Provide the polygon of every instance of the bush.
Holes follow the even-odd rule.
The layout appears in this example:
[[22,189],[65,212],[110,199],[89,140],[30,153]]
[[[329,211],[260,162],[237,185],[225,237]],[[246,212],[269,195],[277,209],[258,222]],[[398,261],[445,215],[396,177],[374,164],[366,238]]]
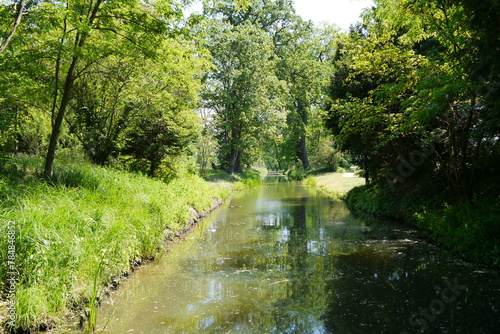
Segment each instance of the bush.
[[310,186],[314,187],[318,185],[317,184],[315,177],[311,176],[308,176],[302,180],[302,183],[307,186]]
[[249,188],[258,187],[263,185],[262,175],[260,170],[255,169],[247,169],[246,171],[245,169],[241,175],[240,173],[241,181],[236,182],[233,189],[237,191]]
[[500,204],[493,198],[482,198],[473,203],[467,203],[455,206],[451,206],[447,205],[443,210],[439,211],[433,210],[416,213],[413,218],[417,226],[423,229],[431,239],[443,245],[452,249],[460,255],[477,261],[487,263],[500,268],[500,224],[497,223],[500,216]]

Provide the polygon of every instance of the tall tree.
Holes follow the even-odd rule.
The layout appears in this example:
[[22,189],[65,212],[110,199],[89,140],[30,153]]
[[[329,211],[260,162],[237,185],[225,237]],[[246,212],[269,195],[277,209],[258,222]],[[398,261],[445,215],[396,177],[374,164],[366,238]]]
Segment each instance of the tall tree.
[[241,172],[242,164],[259,145],[261,140],[266,133],[265,128],[279,122],[281,84],[275,74],[275,62],[273,58],[273,45],[269,37],[266,33],[252,25],[241,25],[234,27],[226,25],[216,32],[210,43],[210,49],[216,69],[208,74],[207,89],[205,96],[206,106],[215,112],[216,130],[220,148],[219,162],[223,164],[229,174],[236,172]]
[[[380,0],[377,7],[365,19],[364,25],[350,34],[344,53],[337,59],[335,78],[337,86],[332,86],[331,124],[344,146],[359,156],[363,166],[375,182],[403,183],[421,175],[440,175],[445,181],[445,188],[450,190],[450,198],[471,202],[475,185],[493,174],[495,169],[493,161],[498,160],[499,150],[497,138],[499,133],[498,127],[493,125],[498,118],[498,94],[493,94],[495,81],[498,76],[498,57],[490,57],[485,45],[491,45],[491,40],[484,35],[484,27],[489,25],[478,11],[472,20],[469,14],[478,8],[467,3],[463,4],[444,1],[398,1]],[[484,16],[497,15],[499,7],[487,2],[493,13]],[[432,143],[433,150],[421,148]]]
[[287,84],[287,89],[281,99],[285,101],[288,116],[286,129],[282,128],[274,134],[274,138],[266,142],[266,148],[269,152],[267,159],[269,164],[277,164],[285,168],[293,164],[298,158],[306,169],[310,166],[307,151],[308,131],[311,112],[319,112],[322,95],[322,89],[328,77],[329,67],[328,56],[332,51],[336,34],[333,28],[316,29],[311,22],[305,22],[295,13],[292,1],[286,0],[265,0],[253,1],[243,6],[236,6],[233,1],[225,0],[219,0],[205,7],[205,13],[230,26],[235,27],[251,25],[263,32],[269,37],[272,42],[273,58],[276,62],[275,72],[277,77]]
[[66,114],[75,82],[86,72],[90,65],[99,60],[114,54],[119,54],[123,51],[118,49],[116,41],[122,39],[128,42],[129,47],[148,56],[153,56],[155,48],[158,42],[168,31],[168,19],[172,17],[177,13],[171,8],[169,1],[159,1],[149,4],[142,3],[138,1],[116,1],[110,2],[98,0],[96,1],[71,1],[55,3],[53,6],[60,12],[57,23],[57,33],[60,37],[60,48],[55,61],[55,84],[53,96],[52,129],[46,159],[44,173],[49,176],[52,174],[53,165],[56,149],[64,118]]
[[130,91],[128,102],[132,104],[135,111],[131,113],[123,138],[124,144],[121,152],[131,156],[139,166],[147,163],[147,173],[151,176],[156,176],[165,158],[178,156],[184,153],[189,153],[190,146],[194,146],[201,129],[200,120],[194,109],[198,105],[199,93],[201,86],[201,73],[206,70],[207,61],[202,57],[200,52],[188,41],[167,39],[157,51],[160,59],[153,59],[145,60],[131,80],[134,86]]
[[280,78],[288,83],[289,90],[287,107],[290,111],[288,118],[288,132],[287,139],[291,158],[300,160],[304,169],[310,168],[307,146],[311,119],[318,119],[315,117],[311,118],[311,114],[320,112],[324,95],[323,88],[327,84],[330,67],[329,59],[333,53],[337,33],[335,28],[326,26],[321,29],[314,27],[311,22],[304,22],[297,17],[294,24],[286,33],[282,32],[277,44],[276,51],[279,57],[278,74]]

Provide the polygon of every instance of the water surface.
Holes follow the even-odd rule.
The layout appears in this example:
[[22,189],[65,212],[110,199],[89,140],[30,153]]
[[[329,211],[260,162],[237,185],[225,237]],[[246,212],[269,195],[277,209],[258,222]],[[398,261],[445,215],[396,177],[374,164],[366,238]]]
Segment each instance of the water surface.
[[343,202],[330,200],[315,190],[275,177],[265,187],[238,193],[230,202],[204,220],[199,227],[155,263],[140,269],[105,301],[99,315],[100,326],[107,324],[106,333],[387,333],[496,333],[500,325],[500,280],[498,274],[449,256],[441,249],[421,241],[415,231],[393,223],[360,218],[350,212]]

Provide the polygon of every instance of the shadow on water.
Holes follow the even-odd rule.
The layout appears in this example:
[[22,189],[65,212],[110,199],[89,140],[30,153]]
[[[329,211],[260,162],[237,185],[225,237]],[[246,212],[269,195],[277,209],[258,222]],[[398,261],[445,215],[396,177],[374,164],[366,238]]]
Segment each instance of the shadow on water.
[[450,257],[441,250],[418,239],[413,231],[390,222],[367,220],[352,214],[343,202],[330,200],[315,190],[276,177],[267,180],[266,186],[236,194],[231,201],[204,221],[201,225],[159,262],[141,269],[112,296],[99,312],[100,325],[108,323],[107,333],[256,333],[495,333],[500,325],[500,281],[498,274]]

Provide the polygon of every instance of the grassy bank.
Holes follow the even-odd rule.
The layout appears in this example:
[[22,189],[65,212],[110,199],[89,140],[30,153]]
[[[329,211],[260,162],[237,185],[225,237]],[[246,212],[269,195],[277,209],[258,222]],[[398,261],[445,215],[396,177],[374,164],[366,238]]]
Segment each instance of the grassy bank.
[[385,186],[369,185],[355,188],[347,194],[345,198],[347,202],[369,213],[382,216],[399,218],[410,224],[417,226],[433,241],[450,250],[455,254],[470,260],[487,264],[500,269],[500,202],[497,197],[486,194],[475,198],[474,202],[451,205],[443,202],[444,194],[436,189],[432,196],[422,195],[417,192],[411,192],[405,193],[393,191]]
[[205,171],[204,179],[209,182],[213,184],[223,186],[230,189],[234,191],[238,191],[254,187],[258,187],[263,185],[263,179],[267,174],[267,170],[262,168],[248,168],[243,170],[242,174],[236,174],[230,175],[224,171],[219,170],[215,170],[209,169]]
[[357,176],[352,173],[327,172],[329,173],[320,173],[315,175],[311,175],[302,180],[303,183],[308,186],[313,186],[318,188],[322,191],[326,193],[333,198],[340,198],[344,196],[349,191],[355,187],[365,184],[365,179]]
[[[201,212],[210,209],[213,204],[213,198],[224,198],[230,194],[226,188],[208,184],[199,177],[188,175],[176,179],[168,184],[136,174],[94,166],[83,161],[74,160],[58,161],[54,177],[50,182],[40,179],[38,174],[42,166],[41,158],[19,157],[2,162],[0,177],[0,271],[2,296],[0,310],[3,326],[9,321],[7,317],[9,307],[14,305],[16,313],[15,326],[21,330],[46,329],[68,321],[67,316],[93,305],[92,300],[112,278],[128,271],[135,263],[155,256],[166,237],[174,235],[183,230],[190,218],[190,206]],[[11,286],[9,278],[17,278],[17,285]],[[10,296],[9,292],[14,292],[15,297]]]

